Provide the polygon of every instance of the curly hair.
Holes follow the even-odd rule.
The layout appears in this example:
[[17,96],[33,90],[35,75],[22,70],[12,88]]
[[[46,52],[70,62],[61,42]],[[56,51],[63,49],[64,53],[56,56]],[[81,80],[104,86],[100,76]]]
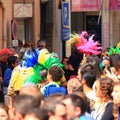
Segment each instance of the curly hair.
[[103,97],[107,97],[106,96],[112,99],[111,92],[112,94],[113,88],[113,83],[112,79],[111,79],[107,77],[103,78],[102,78],[99,80],[100,84],[100,89],[102,92]]

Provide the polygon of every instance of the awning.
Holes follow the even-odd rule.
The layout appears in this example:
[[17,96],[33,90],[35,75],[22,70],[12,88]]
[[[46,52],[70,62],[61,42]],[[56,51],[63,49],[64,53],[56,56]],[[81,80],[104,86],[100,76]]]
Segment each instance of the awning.
[[110,10],[120,10],[120,0],[110,0],[109,7]]
[[72,0],[72,12],[76,12],[89,11],[99,11],[101,8],[102,4],[102,0]]

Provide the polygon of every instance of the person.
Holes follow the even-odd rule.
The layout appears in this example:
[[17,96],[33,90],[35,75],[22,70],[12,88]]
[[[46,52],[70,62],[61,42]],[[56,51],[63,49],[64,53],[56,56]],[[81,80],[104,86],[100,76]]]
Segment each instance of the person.
[[94,86],[95,84],[94,88],[97,98],[98,98],[95,103],[94,109],[91,113],[91,114],[95,120],[113,120],[113,116],[112,112],[113,110],[113,103],[111,94],[113,89],[113,82],[110,78],[104,77],[106,78],[103,78],[96,80]]
[[96,73],[95,69],[92,64],[88,63],[85,63],[85,64],[81,66],[79,72],[80,72],[79,75],[81,77],[81,81],[83,86],[83,91],[86,95],[91,101],[92,102],[94,103],[95,99],[96,101],[96,96],[94,90],[93,92],[93,88],[92,88],[94,83],[96,80]]
[[[42,96],[38,88],[33,84],[30,84],[30,83],[26,85],[21,87],[19,93],[19,95],[28,95],[32,96],[38,101],[39,101],[40,104],[38,105],[41,105],[42,97]],[[30,92],[31,91],[33,92]]]
[[102,73],[101,74],[100,66],[99,68],[100,61],[97,55],[89,55],[91,56],[87,56],[86,59],[86,63],[91,63],[93,66],[95,70],[96,74],[96,78],[100,78]]
[[3,81],[4,73],[7,67],[7,58],[12,54],[13,54],[9,49],[5,48],[4,47],[1,51],[0,49],[0,99],[1,97],[0,102],[4,102],[3,88]]
[[39,109],[41,108],[32,108],[34,109],[30,109],[27,113],[24,118],[24,120],[48,120],[48,115],[42,110]]
[[8,66],[4,73],[3,84],[3,94],[6,95],[7,95],[8,87],[11,77],[13,69],[18,65],[18,58],[15,56],[10,56],[7,58],[7,62]]
[[9,112],[8,114],[9,110],[8,105],[7,107],[4,103],[0,103],[0,120],[10,120],[9,116]]
[[110,70],[114,73],[117,74],[115,75],[119,77],[120,75],[120,55],[118,54],[112,54],[110,57],[110,68],[111,66]]
[[52,94],[59,93],[67,94],[67,92],[66,88],[60,85],[62,77],[63,77],[63,71],[60,67],[56,66],[53,66],[48,69],[47,78],[48,84],[47,84],[42,88],[41,89],[41,93],[43,94],[44,98]]
[[73,49],[71,55],[69,56],[69,60],[70,62],[73,67],[75,75],[77,75],[78,68],[80,63],[81,63],[83,55],[83,54],[74,47],[74,46],[73,44]]
[[114,106],[113,112],[114,118],[114,120],[120,120],[120,81],[118,81],[114,83],[113,91],[112,94]]
[[18,46],[14,47],[15,49],[15,51],[18,55],[19,57],[20,50],[21,50],[23,46],[23,42],[19,39],[18,40]]
[[67,81],[72,77],[77,75],[76,74],[73,67],[70,62],[68,57],[64,57],[62,61],[61,62],[64,66],[63,71],[64,69],[64,74]]
[[63,98],[62,102],[66,105],[67,111],[67,120],[87,120],[85,116],[86,107],[84,106],[86,106],[85,103],[84,103],[82,98],[81,98],[77,95],[76,95],[70,94],[72,95],[68,95]]
[[45,40],[40,39],[40,40],[37,41],[37,48],[40,50],[46,48],[46,45]]
[[10,104],[10,105],[9,109],[10,107],[9,113],[13,114],[14,112],[14,119],[17,120],[24,120],[25,115],[26,115],[29,110],[35,108],[39,108],[39,101],[38,101],[33,97],[29,95],[19,95],[15,97],[12,102],[14,103]]
[[32,50],[34,49],[32,41],[26,41],[24,45],[23,44],[23,48],[26,48]]
[[76,91],[83,91],[83,89],[81,81],[78,80],[78,78],[74,78],[70,79],[67,83],[67,90],[68,94],[70,94]]
[[67,120],[67,112],[66,107],[62,102],[63,97],[64,99],[64,94],[60,93],[55,93],[57,94],[53,94],[47,97],[44,101],[43,106],[42,104],[41,108],[44,112],[44,113],[48,114],[49,118],[49,120]]

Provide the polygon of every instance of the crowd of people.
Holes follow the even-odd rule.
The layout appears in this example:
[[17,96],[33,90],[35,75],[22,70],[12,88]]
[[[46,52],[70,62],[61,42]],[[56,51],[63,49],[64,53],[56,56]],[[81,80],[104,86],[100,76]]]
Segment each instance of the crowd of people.
[[[32,42],[30,41],[26,43],[16,52],[12,47],[5,48],[0,51],[0,86],[1,84],[0,93],[0,120],[120,120],[120,53],[114,52],[112,55],[106,54],[110,52],[102,49],[100,55],[90,54],[85,56],[84,53],[79,51],[80,50],[75,50],[70,57],[65,57],[61,61],[55,53],[51,53],[46,49],[46,45],[44,40],[38,40],[37,44],[37,48],[34,48]],[[31,57],[35,57],[34,59]]]

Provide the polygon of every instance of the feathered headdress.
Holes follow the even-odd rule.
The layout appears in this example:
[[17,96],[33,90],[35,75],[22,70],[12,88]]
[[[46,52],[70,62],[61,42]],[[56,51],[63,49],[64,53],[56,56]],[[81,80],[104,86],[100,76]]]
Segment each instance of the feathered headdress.
[[110,47],[109,51],[105,53],[109,56],[113,55],[111,54],[116,54],[120,53],[120,49],[118,45],[118,44],[114,47]]
[[71,37],[70,42],[67,43],[73,43],[74,42],[76,47],[79,51],[88,55],[89,54],[93,54],[97,55],[101,53],[99,50],[100,50],[103,48],[99,45],[101,44],[97,41],[93,41],[95,40],[93,39],[95,35],[93,35],[89,37],[87,32],[85,31],[83,31],[80,35],[76,34],[72,35],[72,39]]

